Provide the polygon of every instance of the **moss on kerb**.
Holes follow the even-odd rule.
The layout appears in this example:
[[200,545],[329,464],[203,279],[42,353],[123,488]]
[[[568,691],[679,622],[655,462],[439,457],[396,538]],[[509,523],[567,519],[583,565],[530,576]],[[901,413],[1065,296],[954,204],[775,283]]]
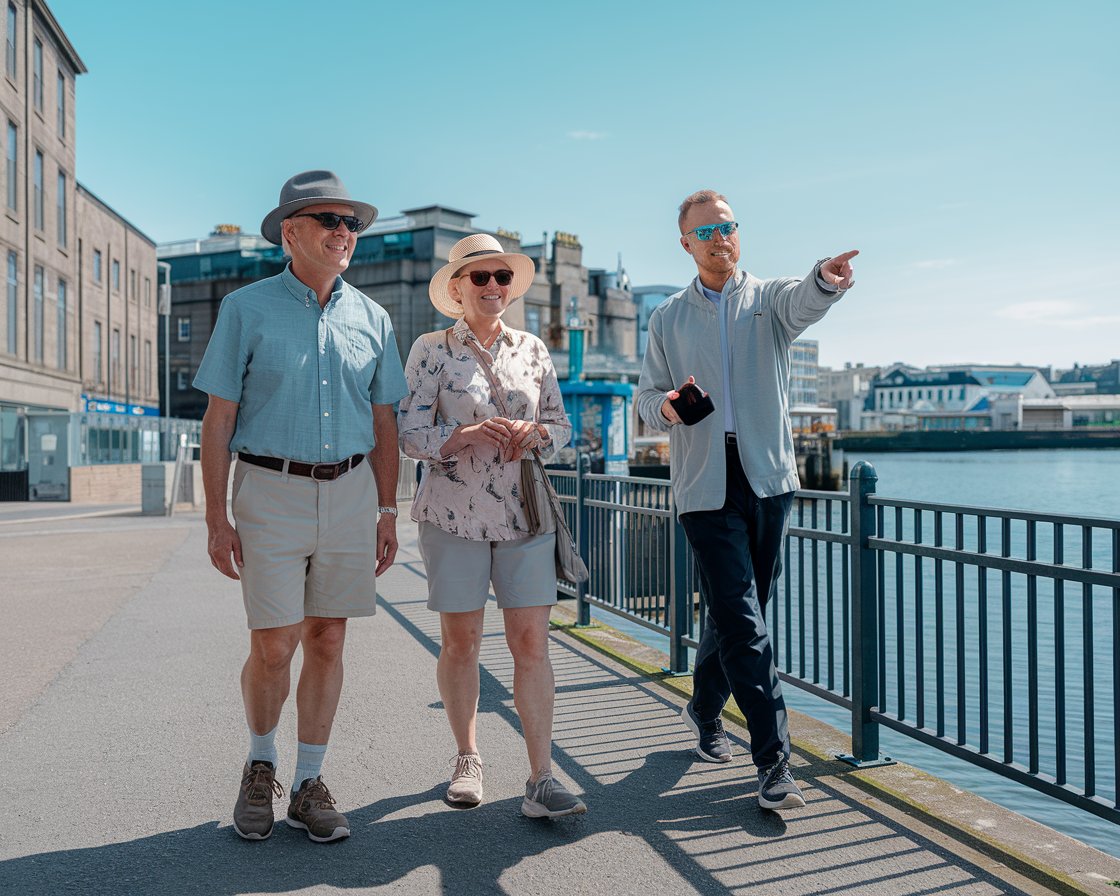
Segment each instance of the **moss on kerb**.
[[[1066,874],[982,833],[970,829],[940,815],[933,809],[910,796],[883,783],[877,769],[861,770],[845,766],[836,769],[835,775],[851,782],[861,790],[944,835],[981,854],[1000,862],[1016,873],[1062,896],[1093,896],[1094,891],[1085,889],[1081,883]],[[651,649],[619,631],[599,622],[581,628],[572,621],[574,614],[565,607],[559,606],[553,611],[566,618],[551,620],[551,627],[600,652],[627,668],[641,674],[679,696],[690,698],[692,694],[692,676],[675,676],[654,665],[627,654],[623,648],[629,647],[636,653],[650,653]],[[834,754],[823,751],[802,740],[790,739],[798,753],[821,762],[838,763]],[[727,718],[745,729],[745,719],[732,698],[723,714]],[[916,774],[934,781],[941,780],[914,768]],[[1111,881],[1108,886],[1120,888],[1120,881]]]

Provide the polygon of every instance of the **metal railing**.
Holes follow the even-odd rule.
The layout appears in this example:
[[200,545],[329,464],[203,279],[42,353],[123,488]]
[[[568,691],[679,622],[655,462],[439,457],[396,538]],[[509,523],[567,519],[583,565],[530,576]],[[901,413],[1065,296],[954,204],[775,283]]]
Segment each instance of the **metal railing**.
[[[1120,521],[890,499],[877,496],[875,469],[863,462],[853,469],[848,493],[798,491],[785,545],[783,579],[766,615],[781,679],[851,711],[854,764],[872,764],[879,759],[879,726],[885,726],[1118,824],[1117,775],[1120,761]],[[669,637],[670,672],[688,671],[688,648],[698,647],[704,612],[691,552],[674,510],[668,481],[550,470],[591,575],[583,586],[558,583],[561,593],[576,597],[579,623],[588,624],[592,605]]]

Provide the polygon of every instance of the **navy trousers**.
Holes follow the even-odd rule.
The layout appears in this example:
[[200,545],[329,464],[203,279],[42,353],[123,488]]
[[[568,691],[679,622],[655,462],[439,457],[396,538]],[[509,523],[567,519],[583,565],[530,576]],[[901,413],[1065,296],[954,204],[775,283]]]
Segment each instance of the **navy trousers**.
[[749,485],[734,445],[727,445],[727,496],[722,509],[682,514],[681,522],[696,558],[708,614],[695,661],[693,709],[702,722],[717,719],[731,693],[748,721],[753,761],[761,769],[790,754],[787,714],[764,616],[765,607],[774,591],[781,571],[781,550],[793,501],[793,492],[767,498],[758,498]]

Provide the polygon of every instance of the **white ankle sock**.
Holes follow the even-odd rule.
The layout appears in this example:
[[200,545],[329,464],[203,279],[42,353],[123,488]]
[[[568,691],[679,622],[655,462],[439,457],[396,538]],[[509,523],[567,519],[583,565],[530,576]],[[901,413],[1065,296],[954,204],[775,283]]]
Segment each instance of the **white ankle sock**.
[[278,729],[278,725],[273,730],[265,734],[259,735],[254,733],[250,727],[249,732],[250,743],[247,764],[251,766],[254,761],[265,761],[271,763],[275,770],[277,763],[277,752],[275,744],[275,736]]
[[297,761],[292,789],[293,794],[297,791],[305,779],[315,778],[320,775],[324,758],[328,745],[307,744],[301,741],[298,744]]

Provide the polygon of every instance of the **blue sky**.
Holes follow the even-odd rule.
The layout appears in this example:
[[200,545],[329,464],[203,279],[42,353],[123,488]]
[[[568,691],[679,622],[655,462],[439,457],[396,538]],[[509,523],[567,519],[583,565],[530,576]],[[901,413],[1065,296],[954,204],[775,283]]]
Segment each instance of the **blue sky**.
[[685,284],[696,272],[676,240],[675,209],[685,194],[709,185],[727,194],[742,228],[743,266],[759,276],[803,275],[822,256],[857,247],[857,287],[805,336],[819,339],[822,363],[1101,363],[1120,356],[1120,214],[1120,52],[1120,4],[1113,2],[774,3],[571,0],[565,3],[361,2],[193,2],[48,0],[90,72],[78,80],[78,179],[159,242],[203,236],[221,222],[255,232],[287,176],[306,168],[330,167],[385,215],[432,202],[475,212],[478,227],[517,229],[528,242],[559,229],[579,234],[588,266],[614,267],[619,252],[634,284]]

